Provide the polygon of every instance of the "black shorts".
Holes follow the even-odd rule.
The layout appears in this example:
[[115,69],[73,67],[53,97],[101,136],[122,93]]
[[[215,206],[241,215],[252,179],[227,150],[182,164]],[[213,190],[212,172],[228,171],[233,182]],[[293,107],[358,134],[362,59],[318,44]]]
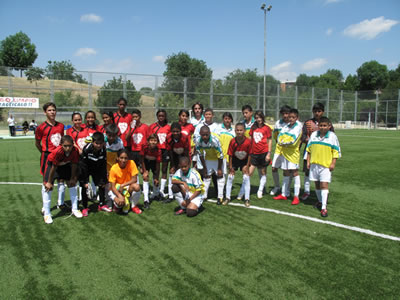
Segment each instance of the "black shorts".
[[93,181],[96,186],[100,186],[104,185],[108,183],[107,172],[107,165],[105,161],[101,162],[101,161],[95,163],[87,164],[80,160],[79,165],[79,180],[81,184],[85,184],[89,182],[85,182],[87,177],[92,176]]
[[179,169],[179,161],[181,157],[186,156],[182,154],[181,155],[174,153],[172,153],[172,157],[170,157],[170,168],[173,167],[174,167],[176,171],[177,170]]
[[251,154],[251,164],[255,166],[260,168],[261,167],[267,167],[269,163],[270,162],[266,162],[266,160],[267,152],[260,154]]
[[138,169],[140,168],[141,164],[141,158],[140,151],[132,151],[131,150],[129,159],[133,160],[135,163]]
[[153,175],[156,171],[156,166],[157,162],[156,160],[152,160],[144,159],[144,163],[147,171],[151,171],[150,170],[153,172]]
[[[72,164],[70,163],[60,166],[58,166],[55,172],[53,179],[51,183],[53,184],[55,180],[59,180],[62,179],[67,181],[71,179],[72,174]],[[47,167],[45,172],[43,181],[48,183],[51,168],[53,164],[50,162],[48,162]]]
[[239,169],[240,169],[241,172],[243,168],[243,167],[247,165],[247,164],[248,159],[247,158],[243,160],[241,160],[233,156],[232,159],[232,166],[235,171]]
[[49,157],[50,152],[41,152],[40,163],[40,173],[44,176],[45,171],[47,163],[48,155]]
[[162,160],[161,160],[163,163],[168,162],[170,161],[169,152],[169,151],[165,149],[161,149],[162,153]]

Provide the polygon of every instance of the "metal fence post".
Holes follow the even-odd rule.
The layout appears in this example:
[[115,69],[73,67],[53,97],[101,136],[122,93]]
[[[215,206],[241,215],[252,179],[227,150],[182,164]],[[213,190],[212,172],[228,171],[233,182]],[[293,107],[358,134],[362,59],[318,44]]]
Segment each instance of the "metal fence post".
[[184,108],[188,107],[187,106],[187,79],[185,76],[184,81]]
[[295,106],[294,106],[297,110],[298,106],[298,88],[299,87],[295,86]]
[[154,86],[155,94],[155,102],[154,104],[157,112],[159,105],[159,99],[158,84],[158,78],[159,77],[155,76],[155,88]]
[[314,87],[312,87],[312,91],[311,104],[310,113],[311,111],[311,119],[313,116],[312,109],[314,105],[315,92]]
[[357,103],[358,97],[358,93],[356,90],[355,95],[355,101],[354,116],[354,122],[358,121],[357,120]]
[[280,103],[280,84],[278,84],[277,87],[277,95],[276,110],[276,120],[279,120],[280,115],[279,117]]
[[88,101],[89,109],[92,110],[93,108],[92,90],[92,72],[89,72],[88,75]]
[[377,90],[376,92],[376,100],[375,113],[374,128],[375,130],[377,127],[377,121],[378,109],[379,95]]
[[126,100],[127,98],[127,86],[126,84],[127,80],[127,76],[128,75],[124,74],[123,79],[123,96]]
[[237,111],[236,113],[237,107],[237,99],[238,101],[237,96],[238,98],[237,91],[237,82],[235,79],[234,90],[234,119],[236,123],[237,117]]
[[329,110],[330,94],[330,90],[328,87],[327,92],[327,99],[326,112],[326,116],[329,117]]
[[211,79],[210,82],[210,95],[209,104],[210,108],[213,108],[213,79]]
[[260,83],[257,83],[257,110],[261,109],[260,108]]
[[7,69],[8,79],[8,96],[11,97],[13,96],[13,85],[11,75],[11,71],[10,73],[9,69]]
[[386,111],[385,120],[386,128],[388,128],[388,105],[389,101],[386,101]]
[[396,128],[399,129],[400,113],[400,88],[398,91],[398,102],[397,111],[397,115]]
[[339,122],[342,122],[343,106],[343,90],[341,90],[340,97],[340,113]]
[[54,79],[50,79],[50,101],[53,102],[54,102]]

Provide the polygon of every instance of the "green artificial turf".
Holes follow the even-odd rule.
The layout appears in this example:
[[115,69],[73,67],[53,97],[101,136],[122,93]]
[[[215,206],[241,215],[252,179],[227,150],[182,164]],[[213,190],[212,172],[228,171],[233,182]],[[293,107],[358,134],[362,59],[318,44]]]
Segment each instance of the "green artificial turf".
[[[163,204],[155,201],[149,210],[140,215],[130,214],[126,216],[93,211],[88,218],[78,220],[54,208],[53,213],[54,223],[46,226],[41,216],[41,187],[36,185],[1,185],[0,233],[0,294],[2,299],[130,299],[136,298],[159,299],[165,298],[174,299],[208,298],[215,299],[396,299],[400,293],[400,243],[344,229],[263,211],[231,206],[217,206],[211,202],[204,203],[204,210],[195,218],[172,215],[177,203]],[[399,213],[400,203],[398,181],[400,133],[392,131],[346,131],[338,131],[343,157],[338,161],[330,189],[327,220],[400,237]],[[0,141],[0,182],[40,182],[39,167],[39,154],[31,140]],[[274,201],[269,195],[258,201],[253,193],[251,200],[252,205],[320,218],[319,212],[312,207],[315,197],[297,206],[291,206],[289,201]],[[257,191],[258,179],[256,174],[252,177],[253,192]],[[238,193],[240,176],[236,176],[233,196]],[[268,169],[268,185],[272,185],[271,173]],[[57,196],[53,193],[53,206]]]

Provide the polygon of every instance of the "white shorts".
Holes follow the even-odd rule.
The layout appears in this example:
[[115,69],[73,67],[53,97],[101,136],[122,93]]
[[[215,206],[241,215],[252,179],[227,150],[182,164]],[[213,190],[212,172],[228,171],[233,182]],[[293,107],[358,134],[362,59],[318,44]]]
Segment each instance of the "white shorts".
[[282,165],[284,160],[285,159],[283,155],[275,154],[274,154],[272,163],[272,167],[275,168],[281,168]]
[[331,181],[331,171],[327,168],[317,164],[311,164],[310,169],[309,179],[312,181],[328,182],[329,184]]
[[201,194],[200,196],[197,197],[190,201],[192,202],[189,202],[195,204],[199,209],[200,207],[201,206],[203,202],[203,198]]
[[282,155],[283,159],[283,160],[281,164],[281,169],[284,170],[294,170],[299,169],[299,164],[296,164],[289,161],[285,158]]
[[[213,174],[215,171],[216,175],[218,171],[218,160],[205,160],[207,168],[207,175],[209,176]],[[203,167],[201,163],[201,160],[198,160],[197,163],[197,168],[199,169],[203,169]],[[223,171],[223,168],[222,169]]]

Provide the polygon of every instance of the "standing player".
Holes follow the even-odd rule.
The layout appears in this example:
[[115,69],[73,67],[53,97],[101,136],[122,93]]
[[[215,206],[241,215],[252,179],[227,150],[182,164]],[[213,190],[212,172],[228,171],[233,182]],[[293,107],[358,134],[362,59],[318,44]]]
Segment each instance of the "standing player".
[[79,153],[77,149],[73,144],[73,138],[67,135],[61,138],[60,145],[51,152],[48,158],[43,178],[43,198],[44,218],[45,224],[51,224],[53,222],[50,210],[51,204],[51,193],[55,179],[63,179],[67,184],[70,193],[72,208],[72,214],[77,218],[82,218],[82,214],[78,209],[77,186]]
[[111,168],[117,161],[117,155],[118,151],[124,148],[122,140],[118,137],[119,128],[118,128],[116,124],[109,124],[106,128],[106,135],[105,139],[107,155],[107,172],[109,172]]
[[255,121],[254,117],[253,116],[253,110],[251,106],[249,105],[244,105],[242,108],[242,113],[244,118],[243,122],[245,126],[245,135],[246,137],[250,137],[250,131]]
[[273,198],[275,200],[287,200],[288,195],[290,194],[286,192],[291,189],[288,187],[290,179],[290,177],[294,177],[294,196],[293,200],[291,204],[296,205],[300,203],[298,196],[299,196],[300,188],[301,185],[300,178],[298,171],[299,167],[300,153],[299,148],[301,141],[302,128],[302,124],[298,120],[298,109],[291,109],[289,115],[289,124],[282,128],[282,129],[278,136],[278,144],[282,146],[282,150],[281,154],[283,157],[281,167],[283,169],[284,175],[283,181],[282,190],[281,194]]
[[204,105],[199,102],[197,102],[192,105],[192,109],[193,115],[190,120],[190,122],[195,128],[204,121],[203,110],[204,112]]
[[181,110],[180,110],[178,115],[179,117],[179,123],[181,127],[181,133],[184,135],[188,138],[189,142],[191,142],[192,135],[194,134],[195,128],[192,124],[188,122],[189,114],[188,110],[184,109],[183,109]]
[[[276,146],[274,155],[272,163],[272,175],[274,182],[274,188],[271,190],[270,195],[274,196],[279,192],[280,188],[280,183],[278,170],[281,166],[281,162],[283,158],[284,157],[280,155],[282,146],[280,146],[277,142],[276,145]],[[282,117],[280,120],[276,121],[273,132],[273,136],[276,142],[279,134],[283,127],[286,126],[289,122],[289,116],[290,110],[291,108],[287,105],[283,105],[280,110],[280,113]]]
[[164,190],[167,182],[167,178],[168,164],[170,159],[168,150],[166,148],[166,141],[167,137],[171,130],[170,124],[168,126],[167,114],[164,109],[159,109],[156,114],[158,121],[150,125],[149,130],[149,134],[157,134],[158,138],[159,146],[162,152],[162,166],[161,164],[162,174],[160,192],[162,197],[165,198]]
[[79,152],[80,153],[81,153],[83,148],[86,144],[85,140],[87,136],[86,131],[82,125],[82,117],[80,113],[76,112],[72,114],[72,117],[73,127],[67,129],[66,134],[72,137],[74,141],[74,145],[78,148]]
[[331,173],[335,168],[337,159],[341,157],[341,152],[339,142],[335,133],[330,131],[331,127],[331,123],[329,119],[325,117],[320,117],[318,125],[320,131],[313,132],[310,137],[306,149],[307,153],[307,167],[310,171],[310,180],[315,182],[316,193],[318,200],[317,206],[321,206],[321,217],[328,217],[327,207],[327,203],[329,191],[328,187],[331,180]]
[[[38,150],[41,154],[40,165],[40,172],[44,177],[44,172],[47,165],[47,160],[50,153],[59,146],[62,136],[64,136],[64,125],[56,121],[56,116],[57,112],[55,103],[50,102],[43,104],[43,110],[47,120],[38,126],[35,132],[35,145]],[[58,203],[57,207],[63,209],[67,208],[64,202],[65,192],[65,188],[62,178],[58,182]],[[44,186],[42,189],[42,198],[44,191]],[[44,208],[42,208],[43,213]]]
[[259,187],[257,193],[257,198],[261,199],[263,195],[263,191],[265,186],[267,182],[266,170],[271,160],[271,155],[272,141],[271,130],[269,126],[265,124],[265,119],[264,114],[260,111],[256,111],[255,116],[255,121],[250,130],[250,134],[252,142],[251,158],[250,163],[249,174],[250,178],[257,167],[260,177]]
[[142,148],[147,142],[148,135],[149,133],[149,129],[148,125],[141,122],[141,111],[137,109],[132,109],[132,118],[133,120],[130,125],[126,135],[126,141],[130,141],[131,149],[131,154],[130,159],[131,157],[134,161],[142,174],[142,170],[140,152]]
[[118,111],[114,113],[114,123],[118,125],[119,131],[119,135],[121,139],[123,142],[124,147],[128,149],[128,153],[130,152],[126,138],[126,133],[130,124],[131,124],[132,120],[132,115],[126,112],[127,102],[126,98],[121,97],[118,101],[117,106],[118,104]]
[[211,182],[211,175],[215,173],[217,177],[217,190],[218,194],[217,205],[222,204],[223,194],[224,190],[225,180],[222,169],[223,161],[223,154],[220,143],[219,138],[215,135],[211,135],[209,126],[203,125],[200,130],[200,137],[196,141],[196,150],[200,159],[198,162],[198,167],[203,175],[204,181],[204,198],[206,199],[208,194],[208,190]]
[[[222,205],[226,205],[230,202],[231,196],[231,191],[235,175],[235,171],[239,169],[242,171],[243,175],[242,184],[240,189],[245,196],[245,206],[248,207],[250,206],[250,182],[249,171],[251,148],[252,144],[250,138],[245,137],[245,125],[242,123],[237,123],[235,127],[235,131],[236,137],[231,140],[229,146],[228,152],[229,158],[229,173],[227,182],[226,187],[226,198]],[[240,200],[242,197],[240,195]]]
[[114,117],[112,112],[103,112],[102,115],[103,125],[100,125],[98,130],[104,134],[105,134],[105,129],[107,125],[114,123]]
[[84,127],[86,131],[87,135],[87,136],[91,136],[96,132],[100,131],[99,127],[96,123],[96,115],[94,111],[90,110],[85,113],[85,125]]
[[179,159],[179,168],[173,176],[173,184],[172,189],[174,193],[175,198],[180,206],[179,210],[175,212],[175,215],[180,215],[185,213],[189,217],[193,217],[197,215],[200,208],[203,202],[204,198],[203,196],[204,192],[204,183],[202,182],[200,174],[194,169],[190,167],[190,161],[188,157],[184,156]]

